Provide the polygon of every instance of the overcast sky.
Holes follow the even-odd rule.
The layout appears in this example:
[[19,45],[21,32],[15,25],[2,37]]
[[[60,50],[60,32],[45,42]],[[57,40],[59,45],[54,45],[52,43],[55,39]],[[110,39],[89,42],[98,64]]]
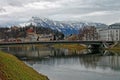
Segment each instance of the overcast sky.
[[0,25],[5,24],[12,23],[23,22],[29,20],[32,16],[45,17],[51,19],[60,21],[65,20],[72,20],[94,22],[99,22],[109,24],[111,24],[115,22],[120,22],[120,0],[0,0]]

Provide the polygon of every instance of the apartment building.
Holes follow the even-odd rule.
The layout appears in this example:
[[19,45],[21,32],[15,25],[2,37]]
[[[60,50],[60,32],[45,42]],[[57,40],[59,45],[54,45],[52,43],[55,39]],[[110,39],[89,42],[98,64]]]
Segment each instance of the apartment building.
[[120,41],[120,23],[116,23],[111,25],[108,27],[109,28],[99,30],[99,32],[100,40],[107,41]]

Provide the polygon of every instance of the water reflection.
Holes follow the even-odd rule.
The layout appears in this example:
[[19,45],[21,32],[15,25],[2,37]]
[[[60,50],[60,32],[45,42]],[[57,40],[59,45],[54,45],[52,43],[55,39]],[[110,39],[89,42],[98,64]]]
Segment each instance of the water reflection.
[[22,58],[27,59],[40,58],[42,58],[48,56],[52,54],[52,50],[47,47],[41,47],[33,45],[30,45],[26,46],[10,46],[6,48],[2,49],[2,50],[10,53],[18,57],[24,59]]
[[59,57],[54,57],[46,59],[40,60],[41,61],[37,60],[27,60],[27,64],[28,63],[32,66],[35,64],[41,64],[53,66],[64,65],[68,64],[71,65],[80,65],[86,67],[84,68],[89,68],[96,69],[98,67],[102,69],[106,69],[109,68],[113,70],[120,71],[120,56],[105,56],[105,57],[98,55],[89,55],[85,56],[81,56],[77,57],[78,56],[70,57],[63,57],[57,58]]
[[33,59],[33,58],[37,59],[38,57],[38,59],[46,57],[51,57],[56,56],[60,57],[67,56],[73,56],[82,54],[86,54],[90,53],[90,50],[86,50],[76,51],[72,51],[72,52],[67,49],[56,49],[52,47],[48,47],[44,46],[45,47],[41,47],[34,45],[28,45],[26,46],[9,46],[2,49],[4,51],[11,53],[20,58]]
[[37,71],[47,75],[51,80],[80,80],[78,79],[85,80],[114,80],[120,80],[120,76],[119,78],[120,72],[120,52],[114,52],[102,50],[96,52],[95,50],[88,50],[76,51],[72,52],[67,49],[56,49],[52,47],[41,47],[33,45],[29,45],[27,46],[11,46],[3,48],[1,49],[3,50],[13,54],[24,61],[27,64],[32,67]]
[[27,64],[35,69],[36,71],[41,72],[46,75],[52,80],[80,80],[78,79],[85,80],[102,80],[100,79],[105,80],[120,80],[120,76],[119,78],[120,72],[120,56],[109,56],[93,55],[88,55],[84,56],[78,56],[62,57],[53,57],[45,59],[39,60],[29,60],[25,61],[26,63]]

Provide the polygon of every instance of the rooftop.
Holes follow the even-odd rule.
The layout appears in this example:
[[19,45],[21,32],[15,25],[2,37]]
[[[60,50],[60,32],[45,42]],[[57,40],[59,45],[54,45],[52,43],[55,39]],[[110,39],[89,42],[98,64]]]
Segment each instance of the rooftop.
[[114,23],[116,24],[111,24],[109,27],[109,29],[120,29],[120,23]]

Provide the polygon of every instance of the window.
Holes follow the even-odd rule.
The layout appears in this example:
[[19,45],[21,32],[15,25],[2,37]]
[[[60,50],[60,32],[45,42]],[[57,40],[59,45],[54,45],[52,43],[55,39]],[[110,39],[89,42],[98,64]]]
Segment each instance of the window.
[[117,42],[118,41],[118,37],[116,37]]
[[118,37],[118,33],[116,33],[116,37]]

